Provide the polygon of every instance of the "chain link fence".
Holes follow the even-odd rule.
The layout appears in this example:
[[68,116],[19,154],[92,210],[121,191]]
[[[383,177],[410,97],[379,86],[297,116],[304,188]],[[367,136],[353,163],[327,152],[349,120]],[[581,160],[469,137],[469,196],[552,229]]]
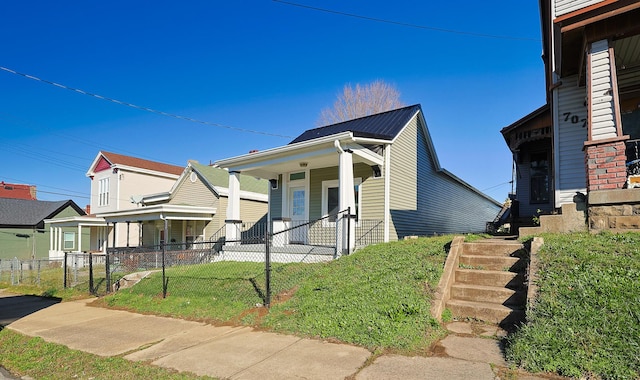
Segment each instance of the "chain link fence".
[[63,276],[63,259],[31,259],[27,260],[14,258],[12,259],[0,259],[0,282],[6,283],[13,286],[24,285],[30,285],[42,287],[59,287]]
[[[0,281],[12,283],[33,283],[41,286],[44,277],[59,285],[86,290],[91,294],[99,295],[135,287],[136,292],[161,296],[184,296],[223,299],[227,302],[240,302],[266,305],[287,297],[295,291],[295,287],[305,275],[310,265],[330,261],[342,255],[350,253],[352,249],[383,241],[383,226],[381,221],[357,220],[345,212],[313,221],[283,219],[268,223],[239,223],[232,226],[236,231],[222,228],[205,241],[183,242],[150,246],[109,248],[106,253],[65,253],[64,260],[37,260],[28,262],[15,260],[0,260]],[[343,231],[353,231],[345,236]]]

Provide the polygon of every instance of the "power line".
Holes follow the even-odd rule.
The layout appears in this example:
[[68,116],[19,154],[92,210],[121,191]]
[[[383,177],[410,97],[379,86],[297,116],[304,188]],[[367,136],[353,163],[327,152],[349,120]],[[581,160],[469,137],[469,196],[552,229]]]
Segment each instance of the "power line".
[[455,34],[487,38],[512,40],[527,41],[533,41],[540,42],[540,39],[525,37],[520,37],[486,34],[473,32],[469,32],[450,29],[440,28],[421,25],[402,22],[378,18],[366,16],[350,13],[317,7],[291,2],[280,0],[272,0],[272,1],[283,4],[302,8],[345,16],[378,22],[414,28],[441,32]]
[[210,122],[195,119],[188,117],[170,113],[149,108],[122,101],[112,98],[93,93],[80,89],[71,87],[17,71],[1,66],[0,69],[7,72],[33,80],[45,83],[57,87],[78,93],[132,108],[152,113],[177,119],[201,124],[211,126],[233,130],[241,132],[258,134],[262,135],[278,137],[289,139],[293,137],[278,134],[241,128]]
[[505,184],[510,184],[513,182],[511,181],[506,181],[508,182],[501,183],[497,185],[492,186],[488,188],[486,188],[482,190],[483,192],[489,190],[502,186],[507,185]]
[[[32,130],[38,130],[47,129],[51,134],[62,137],[68,140],[76,141],[85,145],[93,146],[99,150],[108,150],[114,152],[118,152],[131,155],[137,157],[170,164],[178,166],[182,166],[185,164],[172,162],[165,162],[157,158],[144,155],[139,155],[139,153],[110,145],[103,142],[98,143],[94,141],[80,138],[69,134],[63,134],[55,132],[54,128],[44,125],[38,125],[29,120],[23,119],[8,113],[0,111],[0,117],[4,117],[4,120],[14,125],[28,128]],[[63,153],[57,151],[49,150],[51,152],[76,158],[85,161],[88,159]],[[43,148],[38,147],[37,150],[42,150]],[[87,164],[82,167],[87,167],[90,165]],[[81,171],[86,172],[83,168]],[[21,144],[25,146],[27,144]],[[91,162],[91,159],[87,161]]]

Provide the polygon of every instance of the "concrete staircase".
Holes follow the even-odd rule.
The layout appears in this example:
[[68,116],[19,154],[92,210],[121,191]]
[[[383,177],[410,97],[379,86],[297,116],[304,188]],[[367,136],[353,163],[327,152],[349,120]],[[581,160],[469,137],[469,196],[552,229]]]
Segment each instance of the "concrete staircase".
[[521,243],[514,241],[488,239],[483,241],[463,243],[459,259],[458,267],[454,269],[454,279],[450,289],[450,296],[445,305],[452,313],[455,318],[460,319],[468,318],[497,324],[505,330],[511,330],[515,325],[524,320],[524,315],[527,291],[525,281],[525,274],[527,266],[528,255],[526,250]]

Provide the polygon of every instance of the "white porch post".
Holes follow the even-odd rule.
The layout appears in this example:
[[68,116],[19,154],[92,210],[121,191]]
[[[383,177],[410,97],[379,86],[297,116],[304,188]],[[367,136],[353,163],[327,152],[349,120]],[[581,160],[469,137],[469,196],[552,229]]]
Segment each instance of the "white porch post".
[[355,214],[356,216],[353,171],[353,160],[351,151],[342,149],[338,140],[334,143],[339,155],[339,211],[350,210],[349,214],[341,214],[337,222],[339,225],[337,229],[339,235],[337,243],[337,253],[341,255],[352,251],[355,246]]
[[240,217],[240,172],[230,171],[229,174],[229,190],[227,211],[225,223],[226,223],[226,244],[233,245],[240,245],[237,241],[240,236],[238,226],[241,222]]
[[54,250],[54,227],[51,225],[50,224],[49,231],[50,236],[49,249],[49,257],[51,257],[51,255]]
[[62,243],[63,235],[62,228],[60,227],[58,227],[57,240],[58,251],[62,251],[64,250],[63,241]]
[[82,250],[82,227],[79,223],[77,229],[78,229],[77,234],[78,234],[77,245],[77,252],[81,252]]

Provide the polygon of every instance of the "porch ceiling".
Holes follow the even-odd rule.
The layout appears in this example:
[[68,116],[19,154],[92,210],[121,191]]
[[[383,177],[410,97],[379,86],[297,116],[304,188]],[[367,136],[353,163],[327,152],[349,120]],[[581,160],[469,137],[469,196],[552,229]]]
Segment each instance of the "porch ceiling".
[[134,222],[166,219],[171,220],[211,220],[212,216],[216,214],[217,208],[173,205],[160,205],[139,208],[101,215],[107,223]]
[[91,216],[74,216],[76,217],[71,217],[51,219],[45,219],[44,222],[54,227],[68,227],[87,226],[102,227],[107,225],[107,224],[104,218]]

